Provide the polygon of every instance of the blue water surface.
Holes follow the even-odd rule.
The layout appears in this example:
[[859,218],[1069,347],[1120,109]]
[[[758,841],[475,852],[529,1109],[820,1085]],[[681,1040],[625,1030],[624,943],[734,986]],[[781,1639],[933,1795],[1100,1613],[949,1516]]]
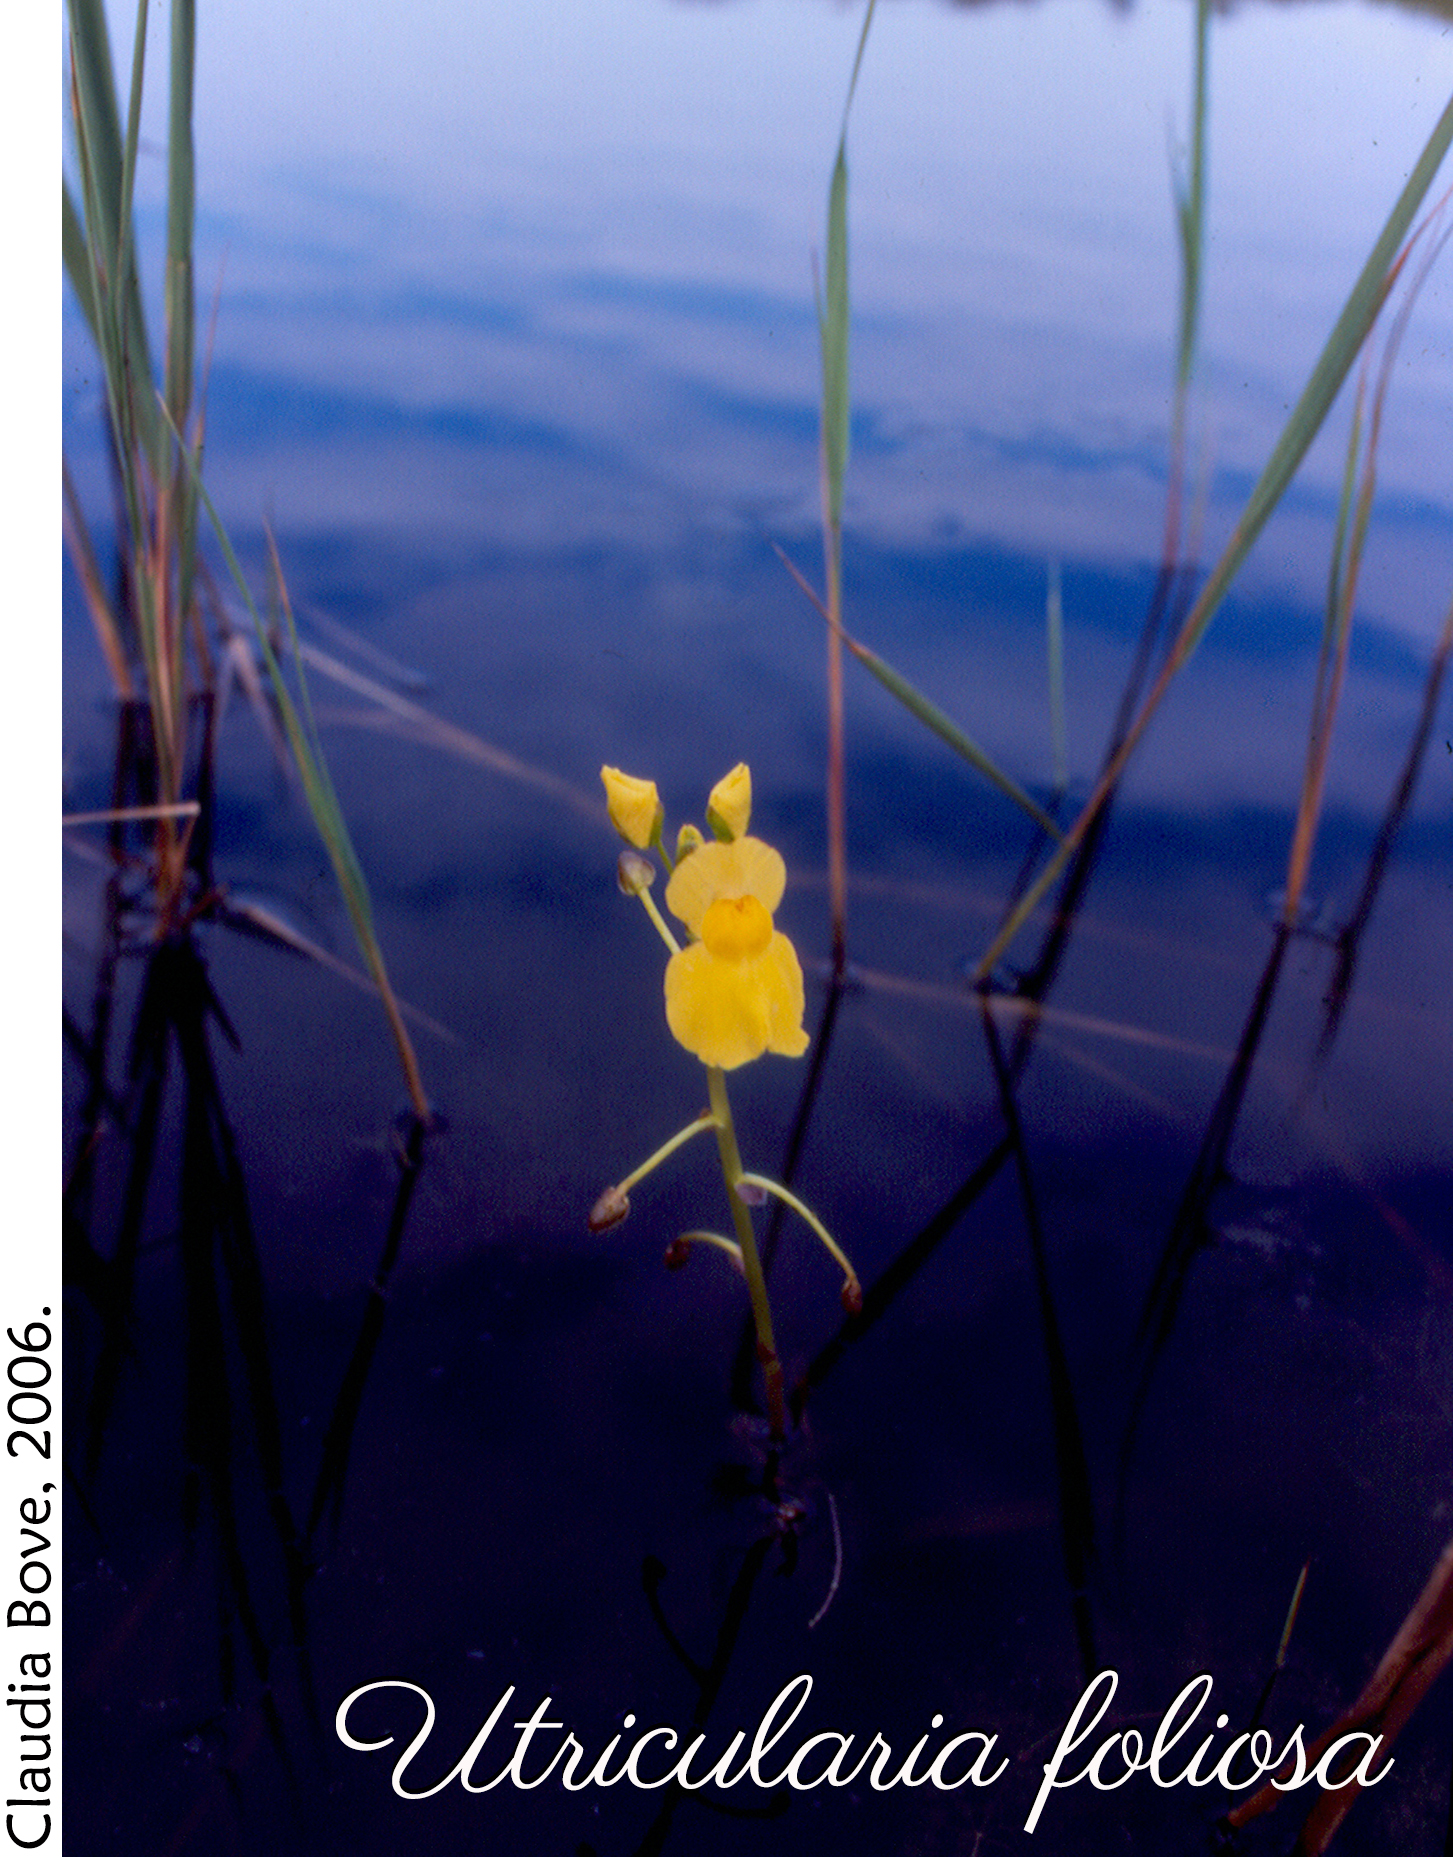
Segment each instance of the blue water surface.
[[[74,1850],[974,1852],[1017,1848],[1044,1759],[1084,1682],[1066,1571],[1036,1222],[1090,1475],[1097,1544],[1087,1583],[1098,1661],[1122,1674],[1113,1725],[1147,1724],[1202,1670],[1238,1725],[1256,1708],[1304,1562],[1308,1591],[1268,1720],[1318,1733],[1358,1694],[1449,1536],[1453,797],[1446,693],[1391,831],[1453,585],[1453,325],[1446,254],[1421,285],[1390,376],[1371,526],[1307,896],[1129,1455],[1140,1315],[1253,1010],[1289,868],[1351,405],[1345,396],[1130,765],[1017,1096],[1033,1209],[1008,1164],[814,1391],[773,1505],[731,1375],[746,1299],[715,1256],[663,1271],[670,1238],[729,1217],[706,1141],[638,1188],[630,1222],[602,1237],[584,1228],[594,1197],[704,1106],[703,1069],[665,1030],[659,941],[617,885],[600,765],[656,778],[674,831],[737,760],[754,772],[753,830],[781,849],[815,1041],[828,995],[825,625],[780,558],[820,586],[816,265],[861,12],[792,0],[471,8],[204,8],[199,36],[197,281],[208,337],[206,478],[260,593],[270,523],[298,617],[320,731],[442,1129],[429,1139],[353,1441],[340,1517],[314,1531],[299,1629],[248,1424],[246,1351],[234,1341],[236,1539],[268,1666],[262,1675],[216,1507],[190,1511],[179,1112],[171,1100],[140,1253],[128,1359],[94,1466],[81,1424],[101,1334],[82,1282],[69,1309],[67,1836]],[[845,623],[1067,821],[1099,772],[1161,564],[1170,466],[1179,277],[1172,187],[1189,139],[1194,13],[1188,5],[956,7],[903,0],[875,17],[849,124],[853,422],[844,522]],[[1449,22],[1433,10],[1245,5],[1212,22],[1205,289],[1187,432],[1181,549],[1191,590],[1220,552],[1451,84]],[[1036,843],[1021,813],[850,660],[847,668],[848,982],[794,1183],[875,1284],[993,1151],[1005,1128],[972,972]],[[334,971],[213,922],[196,935],[238,1045],[214,1041],[264,1279],[287,1501],[304,1515],[395,1197],[401,1081],[378,1003]],[[388,1791],[389,1755],[347,1753],[332,1726],[342,1696],[386,1676],[427,1687],[440,1709],[437,1778],[512,1683],[521,1718],[544,1696],[593,1750],[632,1714],[688,1730],[702,1690],[659,1621],[701,1667],[722,1647],[755,1543],[770,1538],[709,1718],[720,1747],[800,1671],[815,1678],[805,1732],[998,1732],[1012,1768],[993,1789],[820,1789],[746,1821],[688,1805],[650,1842],[659,1794],[499,1790],[405,1804]],[[214,868],[226,892],[357,968],[346,915],[305,808],[235,680],[219,728]],[[1056,1795],[1037,1837],[1058,1854],[1200,1849],[1225,1799],[1141,1781]],[[1433,1690],[1337,1846],[1433,1857],[1448,1828],[1449,1695]],[[74,581],[66,615],[67,810],[109,803],[116,710]],[[788,1223],[773,1273],[774,1313],[791,1381],[839,1332],[838,1277],[801,1226]],[[70,463],[104,550],[110,512],[98,370],[68,306],[64,417]],[[67,1008],[91,1012],[108,867],[100,834],[73,831],[66,860]],[[747,1165],[781,1168],[807,1064],[768,1057],[732,1079]],[[149,278],[160,266],[165,19],[156,18],[137,216]],[[1045,613],[1052,583],[1063,599],[1067,793],[1057,798]],[[1368,898],[1353,992],[1325,1063],[1313,1068],[1342,933]],[[126,1189],[121,1160],[103,1164],[92,1237],[103,1256]],[[1239,1848],[1283,1850],[1305,1812],[1294,1797]],[[997,969],[1005,988],[1036,955],[1043,916]],[[121,962],[116,1022],[128,1025],[140,962]],[[402,1703],[376,1732],[412,1735]]]

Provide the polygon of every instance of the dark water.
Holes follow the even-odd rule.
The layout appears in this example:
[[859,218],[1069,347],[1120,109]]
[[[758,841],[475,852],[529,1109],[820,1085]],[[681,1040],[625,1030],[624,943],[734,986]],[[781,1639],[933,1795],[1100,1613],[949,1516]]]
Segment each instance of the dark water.
[[[1404,367],[1316,848],[1306,929],[1290,941],[1132,1448],[1138,1325],[1275,942],[1312,700],[1336,445],[1321,447],[1137,756],[1121,790],[1017,1098],[1033,1225],[967,971],[988,945],[1031,828],[855,666],[848,666],[849,980],[793,1186],[839,1237],[871,1292],[938,1216],[942,1235],[880,1317],[843,1334],[837,1275],[790,1220],[772,1273],[788,1380],[813,1390],[765,1495],[760,1425],[732,1393],[747,1300],[711,1255],[662,1268],[680,1231],[726,1222],[707,1143],[682,1152],[592,1237],[585,1215],[615,1181],[704,1104],[697,1060],[670,1041],[660,1007],[662,949],[617,889],[603,761],[656,778],[674,829],[738,759],[754,776],[754,826],[790,872],[779,923],[808,970],[808,1029],[820,1039],[828,952],[822,623],[782,568],[775,543],[815,579],[815,332],[802,268],[819,216],[856,23],[787,9],[625,10],[626,51],[659,25],[660,61],[635,87],[589,84],[591,32],[542,45],[556,151],[524,104],[502,129],[468,118],[503,176],[489,213],[456,174],[455,245],[435,238],[444,183],[421,181],[437,126],[305,187],[259,130],[214,186],[203,242],[231,237],[208,466],[251,567],[269,507],[305,639],[468,734],[450,741],[314,668],[310,683],[399,995],[436,1024],[416,1027],[430,1097],[446,1118],[429,1135],[335,1516],[313,1530],[292,1607],[271,1489],[262,1356],[239,1314],[246,1274],[186,1240],[180,1074],[173,1068],[113,1400],[92,1461],[86,1408],[106,1357],[86,1274],[68,1292],[67,1836],[73,1851],[978,1852],[1016,1849],[1046,1762],[1094,1663],[1120,1672],[1103,1731],[1146,1733],[1198,1672],[1235,1731],[1251,1718],[1308,1562],[1305,1597],[1266,1721],[1310,1739],[1352,1703],[1451,1533],[1451,811],[1446,695],[1359,940],[1354,990],[1326,1061],[1312,1070],[1338,962],[1420,723],[1452,563],[1443,283]],[[1069,814],[1090,789],[1156,585],[1175,295],[1164,165],[1126,174],[1145,217],[1084,208],[1075,183],[1032,217],[1055,136],[1030,139],[982,239],[949,237],[952,90],[930,53],[960,33],[965,83],[1058,70],[1080,51],[1160,74],[1143,97],[1162,151],[1167,112],[1183,121],[1189,19],[888,11],[883,90],[864,66],[857,445],[845,551],[848,622],[1045,801],[1052,783],[1043,612],[1052,558],[1067,622]],[[237,1048],[212,1027],[220,1097],[246,1180],[282,1466],[281,1494],[301,1525],[400,1183],[404,1104],[377,1005],[334,973],[214,922],[194,936]],[[993,1786],[724,1793],[657,1824],[662,1794],[504,1785],[405,1803],[387,1784],[423,1704],[403,1691],[368,1699],[348,1719],[393,1750],[346,1750],[333,1729],[344,1696],[392,1678],[426,1690],[439,1722],[408,1783],[442,1777],[514,1685],[475,1781],[507,1762],[518,1722],[549,1698],[593,1760],[627,1715],[692,1734],[711,1666],[704,1762],[807,1672],[813,1690],[783,1754],[809,1733],[909,1749],[977,1728],[1010,1763]],[[1356,239],[1244,217],[1258,56],[1367,57],[1363,18],[1224,22],[1227,243],[1268,249],[1288,297],[1252,336],[1214,247],[1204,405],[1211,558],[1401,173]],[[215,872],[235,904],[253,903],[353,964],[327,859],[237,695],[220,723]],[[1097,1794],[1086,1780],[1047,1805],[1030,1849],[1107,1854],[1204,1849],[1225,1799],[1140,1776]],[[1336,1848],[1443,1849],[1453,1699],[1435,1688]],[[831,64],[826,122],[723,152],[733,59]],[[76,601],[67,628],[67,807],[108,802],[116,717]],[[1082,1434],[1095,1521],[1079,1638],[1063,1546],[1053,1389],[1033,1234]],[[747,1166],[780,1170],[807,1064],[771,1057],[734,1074],[732,1095]],[[107,868],[97,834],[67,858],[66,1006],[90,1024]],[[873,193],[893,121],[915,119],[905,22],[921,34],[922,200]],[[1388,77],[1447,91],[1436,23],[1390,19]],[[111,1256],[125,1181],[124,1135],[106,1142],[90,1235]],[[612,217],[568,209],[579,149],[596,137]],[[255,221],[291,189],[334,207],[269,244]],[[1248,1829],[1241,1849],[1281,1851],[1305,1815],[1305,1793]],[[142,944],[120,964],[113,1079],[122,1082]],[[97,486],[77,348],[67,416]],[[694,114],[668,80],[715,56]],[[1034,282],[1063,231],[1066,277],[1053,301]]]

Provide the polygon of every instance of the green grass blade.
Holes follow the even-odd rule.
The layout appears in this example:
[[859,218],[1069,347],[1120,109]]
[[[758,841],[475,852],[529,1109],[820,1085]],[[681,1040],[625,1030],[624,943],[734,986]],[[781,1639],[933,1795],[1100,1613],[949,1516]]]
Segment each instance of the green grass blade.
[[117,227],[113,252],[113,275],[120,286],[131,275],[134,263],[134,229],[133,214],[135,178],[140,140],[140,123],[144,84],[148,9],[147,0],[140,0],[137,10],[125,136],[117,201]]
[[823,382],[822,436],[827,514],[834,528],[841,524],[843,489],[849,446],[849,388],[848,365],[849,316],[847,253],[847,173],[845,142],[840,142],[830,188],[825,294],[820,314]]
[[1289,859],[1283,919],[1290,929],[1297,921],[1323,805],[1332,731],[1346,678],[1355,596],[1366,546],[1375,491],[1383,414],[1396,360],[1415,303],[1442,248],[1453,234],[1446,230],[1427,247],[1417,274],[1404,294],[1387,339],[1372,400],[1365,454],[1362,448],[1363,416],[1368,368],[1359,382],[1348,444],[1330,567],[1326,612],[1316,682],[1301,800]]
[[135,253],[134,190],[139,147],[149,9],[148,0],[138,2],[117,214],[114,265],[118,343],[121,351],[120,374],[126,385],[125,401],[129,428],[145,451],[153,482],[160,485],[167,471],[168,436],[154,399],[151,353],[147,335]]
[[[195,162],[192,120],[195,70],[195,0],[172,0],[170,44],[168,159],[168,222],[165,297],[165,397],[171,427],[185,436],[193,395],[195,324],[193,261],[195,210]],[[192,485],[201,472],[198,458],[196,471],[179,471],[172,481],[173,515],[177,555],[178,611],[186,612],[192,598],[197,528],[197,501]]]
[[[129,293],[117,288],[114,265],[107,262],[106,226],[116,224],[117,197],[124,165],[104,17],[95,0],[71,0],[71,105],[85,222],[63,186],[63,239],[70,243],[66,258],[96,341],[133,561],[143,559],[146,543],[146,498],[136,451],[135,411],[138,397],[132,390],[125,313],[119,308]],[[149,585],[145,574],[135,578],[134,642],[140,647],[150,683],[153,664],[151,631],[147,623]],[[139,363],[149,391],[149,373],[143,341]]]
[[834,975],[840,977],[846,965],[846,896],[847,888],[842,656],[841,517],[850,430],[850,402],[848,356],[850,311],[848,290],[846,133],[848,120],[876,3],[869,0],[850,78],[830,188],[825,291],[817,302],[822,364],[822,394],[820,448],[828,632],[827,651],[828,748],[826,790]]
[[191,400],[194,333],[192,254],[195,212],[195,165],[192,120],[195,62],[195,0],[174,0],[171,12],[168,153],[168,221],[166,291],[166,401],[173,427],[184,434]]
[[848,120],[877,0],[869,1],[858,43],[844,110],[838,148],[830,184],[825,289],[818,306],[823,371],[822,434],[825,506],[831,526],[840,526],[844,478],[848,459],[850,406],[848,363],[850,312],[848,289],[846,132]]
[[[1329,570],[1327,600],[1312,703],[1302,787],[1290,849],[1281,920],[1289,931],[1298,921],[1320,815],[1331,732],[1345,675],[1352,614],[1352,601],[1367,523],[1353,521],[1362,430],[1365,375],[1358,385],[1347,449]],[[1358,508],[1359,516],[1370,506],[1370,494]],[[1354,531],[1349,545],[1349,523]]]
[[1347,533],[1354,505],[1357,465],[1360,453],[1364,393],[1359,383],[1346,453],[1331,556],[1322,645],[1318,673],[1318,699],[1333,645],[1338,613],[1342,603],[1341,591],[1347,556]]
[[68,0],[74,80],[75,130],[81,168],[85,244],[89,257],[93,327],[105,370],[113,417],[122,451],[137,437],[154,468],[159,464],[164,436],[151,393],[150,351],[131,235],[131,190],[134,179],[144,52],[145,3],[140,7],[133,56],[127,135],[123,139],[103,0]]
[[1062,796],[1068,785],[1068,766],[1065,703],[1063,607],[1059,563],[1051,562],[1049,572],[1046,599],[1046,638],[1051,732],[1055,793]]
[[869,0],[858,44],[843,113],[842,133],[845,137],[847,120],[852,104],[876,5],[876,0]]
[[90,260],[84,228],[68,187],[63,180],[62,201],[62,247],[63,265],[98,350],[101,346],[101,334]]
[[891,694],[895,696],[915,717],[1025,812],[1044,832],[1057,842],[1062,834],[1052,819],[995,762],[942,711],[872,651],[844,634],[844,641],[851,652]]
[[125,702],[134,699],[136,692],[121,625],[99,564],[81,503],[68,468],[63,461],[63,529],[101,648],[118,694]]
[[102,0],[68,0],[71,51],[77,104],[77,134],[84,139],[84,153],[93,184],[87,198],[87,230],[94,249],[109,263],[118,249],[119,205],[122,196],[123,146],[107,24]]
[[1177,386],[1184,394],[1194,365],[1200,306],[1205,207],[1206,137],[1210,0],[1197,0],[1193,120],[1189,176],[1184,186],[1177,184],[1177,219],[1182,254],[1182,286],[1177,365]]
[[425,1124],[432,1118],[413,1048],[375,931],[368,886],[331,779],[312,709],[292,612],[286,598],[276,554],[269,535],[272,563],[280,586],[299,692],[299,702],[295,702],[273,645],[217,509],[196,471],[192,454],[183,447],[181,453],[199,501],[205,509],[234,584],[252,621],[308,805],[328,855],[363,959],[384,1006],[415,1112]]
[[1324,421],[1395,280],[1398,249],[1453,139],[1453,100],[1449,100],[1365,264],[1238,523],[1233,536],[1190,615],[1172,658],[1176,670],[1192,654],[1231,582],[1283,494]]
[[1057,879],[1117,783],[1169,686],[1201,640],[1234,577],[1283,494],[1326,417],[1395,280],[1401,261],[1399,247],[1453,139],[1453,101],[1450,97],[1365,264],[1221,556],[1186,619],[1173,650],[1117,753],[1112,757],[1083,810],[1040,875],[1027,890],[977,964],[974,980],[983,981]]
[[[204,484],[194,476],[195,488],[211,522],[233,582],[253,622],[258,643],[271,680],[287,736],[311,810],[328,851],[360,946],[372,972],[377,949],[368,892],[324,758],[307,690],[290,609],[285,608],[298,671],[302,710],[293,700],[270,637],[217,510]],[[184,451],[189,467],[192,458]]]

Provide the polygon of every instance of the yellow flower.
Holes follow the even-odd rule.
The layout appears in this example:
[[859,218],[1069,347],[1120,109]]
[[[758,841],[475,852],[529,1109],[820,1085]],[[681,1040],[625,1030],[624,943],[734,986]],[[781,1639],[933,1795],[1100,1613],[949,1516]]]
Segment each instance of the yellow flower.
[[707,805],[707,824],[719,840],[731,841],[741,838],[746,831],[751,809],[751,777],[747,764],[739,763],[711,790]]
[[698,939],[670,959],[664,980],[668,1025],[678,1041],[705,1063],[731,1070],[770,1051],[789,1056],[801,1055],[809,1041],[802,1025],[805,1002],[802,970],[790,939],[773,928],[772,915],[785,889],[785,868],[781,855],[760,840],[745,836],[728,843],[706,843],[679,864],[666,889],[666,905]]
[[655,783],[627,775],[614,767],[602,767],[601,775],[606,791],[609,816],[618,833],[630,844],[642,851],[649,847],[659,827],[663,811]]

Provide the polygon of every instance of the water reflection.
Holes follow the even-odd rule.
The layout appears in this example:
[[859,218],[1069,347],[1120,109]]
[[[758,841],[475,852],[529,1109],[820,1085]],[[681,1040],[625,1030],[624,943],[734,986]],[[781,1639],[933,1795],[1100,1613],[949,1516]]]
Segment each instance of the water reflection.
[[[227,158],[206,240],[229,247],[209,421],[209,472],[246,547],[270,505],[309,644],[317,711],[400,994],[450,1035],[418,1034],[443,1129],[398,1128],[388,1039],[372,999],[234,920],[248,894],[342,961],[353,959],[324,859],[249,710],[220,715],[210,859],[224,889],[161,954],[105,910],[116,867],[93,839],[68,865],[68,1001],[83,1045],[89,1012],[147,1024],[132,970],[182,963],[189,987],[135,1074],[72,1071],[70,1113],[88,1199],[68,1357],[77,1388],[109,1392],[70,1539],[68,1769],[86,1789],[76,1843],[327,1851],[497,1844],[544,1850],[959,1850],[1016,1843],[1049,1735],[1097,1660],[1124,1671],[1126,1710],[1153,1713],[1204,1667],[1241,1721],[1261,1693],[1299,1566],[1314,1567],[1277,1708],[1319,1726],[1356,1692],[1437,1557],[1448,1518],[1448,800],[1432,647],[1453,575],[1440,299],[1430,296],[1393,403],[1368,581],[1313,871],[1326,940],[1269,927],[1264,898],[1287,878],[1338,460],[1320,454],[1122,785],[1063,940],[1036,921],[994,1019],[966,983],[1027,857],[1024,822],[865,678],[849,686],[850,986],[827,991],[820,623],[773,553],[814,565],[816,337],[805,280],[854,22],[825,8],[556,7],[311,41],[323,25],[257,13],[244,59],[218,19],[200,115]],[[885,13],[853,128],[856,436],[847,541],[850,622],[1046,801],[1052,784],[1042,620],[1051,559],[1066,607],[1072,801],[1099,768],[1156,584],[1173,300],[1163,121],[1185,96],[1185,17],[912,8]],[[869,1297],[853,1319],[790,1229],[775,1250],[774,1301],[803,1425],[777,1463],[757,1443],[739,1289],[726,1271],[659,1269],[664,1244],[720,1198],[709,1155],[682,1153],[608,1240],[583,1230],[595,1194],[700,1105],[701,1067],[663,1035],[658,951],[616,889],[596,770],[605,761],[655,773],[674,816],[738,758],[755,768],[758,829],[788,857],[782,921],[805,956],[821,1080],[802,1117],[803,1068],[767,1060],[745,1077],[737,1115],[850,1247]],[[1368,113],[1437,49],[1424,20],[1241,13],[1217,30],[1206,530],[1224,523],[1343,291],[1423,125],[1386,106],[1379,159],[1348,166],[1341,114],[1312,86],[1315,135],[1268,111],[1249,161],[1239,131],[1295,54],[1339,38]],[[342,1693],[389,1674],[428,1688],[451,1760],[511,1682],[524,1714],[547,1692],[593,1748],[622,1721],[747,1724],[805,1667],[827,1724],[910,1747],[934,1714],[999,1730],[1013,1763],[1001,1792],[809,1795],[748,1824],[675,1800],[503,1790],[406,1806],[327,1726]],[[1399,1745],[1397,1782],[1358,1805],[1345,1848],[1435,1850],[1446,1820],[1447,1696],[1434,1695]],[[1215,1812],[1199,1795],[1057,1799],[1056,1851],[1190,1848]],[[69,627],[70,802],[104,807],[116,763],[89,642]],[[250,1251],[198,1239],[196,1167],[233,1147],[268,1303],[260,1329]],[[1263,173],[1280,162],[1296,218],[1268,219]],[[300,113],[287,81],[324,60],[333,78]],[[165,1051],[207,1089],[162,1099]],[[239,1048],[198,1029],[215,998]],[[1304,179],[1314,146],[1338,185]]]
[[[554,0],[522,30],[440,9],[432,34],[385,17],[339,35],[323,95],[312,81],[314,41],[286,11],[206,23],[199,86],[202,192],[198,279],[221,290],[211,402],[215,483],[234,522],[270,505],[289,528],[334,532],[354,524],[558,546],[579,533],[665,546],[686,522],[796,528],[815,514],[816,353],[809,262],[822,241],[823,175],[856,22],[820,7],[675,9],[640,0],[612,9],[610,56],[581,8]],[[1168,142],[1188,132],[1190,24],[1171,8],[1122,19],[1106,8],[952,10],[912,5],[881,21],[853,123],[854,382],[859,431],[849,515],[854,532],[921,544],[946,532],[1120,563],[1142,557],[1163,497],[1175,274]],[[1200,403],[1210,539],[1225,530],[1439,106],[1446,56],[1436,20],[1379,10],[1244,10],[1218,25],[1213,51],[1211,216]],[[1384,516],[1396,540],[1368,569],[1371,611],[1428,639],[1436,621],[1411,612],[1413,590],[1448,577],[1447,301],[1429,292],[1382,449]],[[1311,459],[1290,508],[1287,541],[1252,571],[1315,598],[1310,542],[1339,480],[1335,438]],[[1327,69],[1288,109],[1279,72]],[[1357,113],[1338,104],[1337,69],[1356,73]],[[430,105],[412,103],[427,65]]]
[[[753,1594],[713,1720],[748,1721],[805,1659],[841,1714],[911,1743],[931,1700],[1029,1744],[1045,1725],[1034,1687],[1073,1658],[1058,1560],[1053,1445],[1021,1225],[963,958],[981,946],[1023,846],[1016,821],[855,688],[853,950],[858,964],[797,1178],[882,1296],[926,1215],[918,1272],[846,1348],[832,1342],[821,1279],[787,1243],[776,1276],[782,1325],[811,1392],[812,1452],[792,1473],[812,1512],[791,1579],[747,1456],[732,1506],[700,1514],[710,1467],[730,1446],[725,1389],[740,1302],[710,1270],[659,1273],[663,1241],[712,1203],[711,1167],[683,1162],[642,1194],[633,1223],[606,1246],[583,1233],[584,1210],[627,1153],[679,1124],[699,1068],[665,1045],[655,1007],[660,968],[610,881],[610,835],[553,798],[419,744],[330,722],[328,735],[403,993],[449,1023],[458,1043],[427,1043],[425,1066],[452,1126],[431,1149],[350,1453],[338,1535],[308,1586],[308,1647],[323,1691],[395,1669],[430,1688],[453,1735],[469,1733],[509,1680],[570,1697],[571,1720],[600,1737],[623,1707],[687,1725],[697,1694],[651,1631],[641,1561],[662,1564],[665,1616],[703,1668],[748,1576]],[[1188,1656],[1256,1688],[1261,1644],[1229,1615],[1271,1615],[1278,1598],[1247,1572],[1248,1542],[1270,1535],[1275,1567],[1313,1548],[1343,1582],[1346,1542],[1306,1486],[1276,1494],[1214,1442],[1228,1374],[1265,1436],[1255,1456],[1281,1479],[1285,1437],[1339,1487],[1399,1406],[1418,1440],[1382,1529],[1399,1564],[1411,1563],[1438,1501],[1439,1365],[1415,1338],[1447,1280],[1434,1214],[1446,1191],[1447,1041],[1410,1002],[1446,997],[1443,837],[1413,817],[1369,922],[1371,975],[1313,1102],[1288,1123],[1315,1042],[1332,951],[1297,942],[1237,1133],[1232,1231],[1277,1228],[1274,1248],[1234,1238],[1203,1258],[1151,1399],[1132,1487],[1134,1606],[1097,1587],[1113,1656],[1158,1697]],[[1269,947],[1261,901],[1286,852],[1291,793],[1187,812],[1152,760],[1124,796],[1019,1099],[1092,1465],[1104,1490],[1117,1443],[1130,1330]],[[247,1059],[225,1073],[265,1256],[290,1432],[290,1484],[303,1510],[360,1323],[397,1172],[385,1140],[387,1051],[370,1002],[209,930],[208,958]],[[826,947],[809,652],[778,702],[733,700],[766,672],[707,625],[680,651],[681,573],[664,590],[636,572],[603,617],[661,670],[629,699],[672,795],[698,788],[701,739],[738,742],[778,776],[758,803],[798,874],[782,910],[803,947]],[[586,648],[583,623],[545,651],[543,614],[601,612],[599,572],[531,577],[517,567],[496,593],[521,642],[447,695],[460,713],[582,777],[614,737],[639,661]],[[245,717],[232,717],[216,844],[228,869],[309,898],[323,926],[334,915],[306,839],[279,837],[276,774]],[[651,1819],[646,1800],[622,1802],[607,1836],[559,1799],[490,1797],[489,1834],[635,1850]],[[148,1673],[161,1658],[191,1743],[208,1712],[209,1657],[182,1676],[161,1626],[133,1618],[137,1651],[96,1666],[94,1695],[162,1699]],[[82,1634],[118,1617],[114,1556],[146,1555],[115,1482],[118,1427],[92,1500],[108,1520],[107,1572],[73,1602]],[[297,1848],[355,1850],[395,1831],[366,1780],[347,1772]],[[429,664],[479,617],[478,586],[420,597],[410,645]],[[759,1065],[742,1108],[763,1151],[785,1138],[797,1077]],[[1170,1588],[1217,1595],[1208,1635],[1161,1634],[1163,1664],[1138,1642]],[[213,1753],[286,1824],[243,1710]],[[1371,869],[1378,830],[1367,803],[1332,821],[1326,846],[1349,877]],[[800,1636],[833,1578],[827,1494],[841,1511],[846,1573],[820,1639]],[[1364,750],[1369,803],[1401,784],[1387,717]],[[873,1821],[885,1848],[921,1849],[924,1818],[894,1798]],[[150,1253],[137,1320],[165,1325],[170,1249]],[[1188,1830],[1169,1797],[1132,1821],[1146,1849]],[[476,1801],[441,1797],[430,1839],[477,1835]],[[1417,685],[1388,671],[1404,753],[1422,721]],[[1326,1631],[1311,1633],[1302,1670],[1358,1669]],[[695,1849],[738,1848],[743,1831],[711,1821],[677,1828]],[[306,1711],[303,1669],[273,1677],[285,1719]],[[1273,1385],[1303,1400],[1330,1377],[1330,1404],[1266,1414]],[[1367,1593],[1340,1590],[1339,1612],[1377,1630]],[[1184,726],[1203,737],[1220,701],[1215,680]],[[1008,1809],[991,1799],[967,1824],[1012,1832]],[[167,1513],[167,1450],[153,1445],[157,1515]],[[209,1825],[227,1806],[169,1780]],[[83,1726],[71,1758],[112,1773]],[[1101,1848],[1090,1812],[1062,1848]],[[796,1811],[780,1827],[794,1849],[816,1836]],[[116,1771],[114,1811],[143,1822]],[[731,583],[766,595],[768,563]],[[1194,1545],[1174,1517],[1200,1517]]]

